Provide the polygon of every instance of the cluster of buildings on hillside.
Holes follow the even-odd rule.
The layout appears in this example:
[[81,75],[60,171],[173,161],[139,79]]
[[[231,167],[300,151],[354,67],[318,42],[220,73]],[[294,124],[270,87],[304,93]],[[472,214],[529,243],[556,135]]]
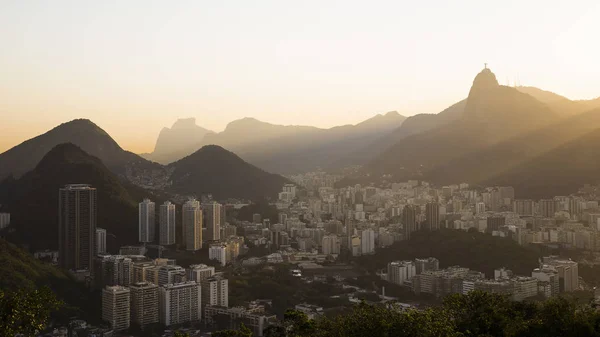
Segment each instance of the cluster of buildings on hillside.
[[[133,322],[141,327],[157,323],[169,326],[201,322],[211,325],[215,315],[228,315],[233,328],[242,319],[259,337],[266,326],[274,317],[266,314],[263,306],[252,304],[247,308],[240,307],[229,308],[228,280],[219,274],[215,274],[215,268],[202,264],[186,267],[178,266],[174,260],[160,258],[152,260],[144,256],[147,249],[146,244],[155,243],[157,232],[161,233],[158,242],[165,245],[175,244],[175,206],[168,202],[160,206],[158,222],[154,203],[147,199],[139,204],[139,227],[138,236],[141,246],[125,246],[120,248],[120,255],[110,255],[106,253],[106,230],[96,227],[97,211],[96,189],[90,185],[66,185],[59,192],[59,251],[57,255],[60,266],[77,274],[84,273],[94,286],[102,289],[102,317],[114,331],[126,330]],[[221,205],[214,202],[203,204],[191,199],[182,208],[183,229],[180,242],[187,252],[200,250],[204,242],[209,242],[209,256],[224,265],[237,257],[244,238],[235,237],[235,227],[221,226],[223,215]],[[207,241],[203,240],[203,232],[207,234]],[[226,240],[221,240],[221,234],[225,234]]]
[[410,239],[413,232],[420,230],[436,230],[442,228],[462,230],[475,230],[497,236],[509,237],[520,244],[540,243],[557,244],[581,249],[600,251],[600,211],[597,194],[590,192],[591,187],[586,186],[576,195],[535,201],[515,198],[515,190],[510,185],[484,188],[472,188],[466,183],[437,188],[424,181],[411,180],[400,183],[394,183],[387,189],[357,185],[352,187],[336,188],[332,187],[337,177],[317,172],[294,176],[294,181],[308,185],[307,198],[296,198],[297,188],[291,184],[286,184],[279,195],[279,199],[275,204],[279,210],[278,222],[274,223],[257,215],[253,221],[239,224],[244,230],[246,239],[256,245],[269,245],[273,251],[287,251],[291,248],[300,252],[314,252],[335,257],[342,251],[347,250],[354,256],[374,253],[376,248],[389,246],[398,241]]
[[160,323],[167,327],[201,323],[208,327],[214,323],[216,315],[229,317],[229,323],[234,329],[241,319],[257,336],[261,336],[263,331],[276,317],[267,315],[263,306],[253,303],[246,307],[229,307],[229,281],[220,274],[215,272],[215,268],[204,264],[192,265],[186,268],[176,265],[174,260],[164,259],[151,260],[143,256],[124,256],[104,255],[98,257],[95,266],[94,281],[96,286],[102,288],[102,318],[116,331],[126,330],[134,323],[142,328],[151,324]]
[[579,289],[578,264],[574,261],[562,259],[555,256],[549,256],[542,259],[539,268],[532,269],[531,276],[516,276],[509,270],[503,268],[495,270],[493,279],[486,279],[485,274],[480,272],[457,266],[453,266],[445,269],[439,269],[439,262],[436,258],[418,259],[411,261],[396,261],[388,263],[386,271],[380,275],[385,280],[398,285],[411,287],[414,293],[419,294],[425,293],[438,297],[443,297],[456,293],[466,294],[474,290],[479,290],[508,295],[513,299],[518,301],[531,297],[540,296],[546,298],[556,296],[562,292],[571,292]]

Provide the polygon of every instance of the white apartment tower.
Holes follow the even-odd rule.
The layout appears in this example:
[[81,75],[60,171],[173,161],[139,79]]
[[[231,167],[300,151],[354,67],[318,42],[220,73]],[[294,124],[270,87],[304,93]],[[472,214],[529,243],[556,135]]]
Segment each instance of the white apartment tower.
[[131,302],[130,307],[131,311],[130,316],[131,321],[137,324],[142,328],[147,325],[159,322],[159,316],[158,307],[159,303],[158,299],[159,295],[159,290],[157,285],[147,282],[141,282],[130,285],[130,296]]
[[222,205],[216,202],[212,202],[202,205],[203,217],[203,223],[207,229],[207,238],[204,239],[206,240],[216,241],[220,240],[220,229],[223,223],[224,219],[222,219]]
[[208,306],[217,306],[228,307],[228,280],[219,276],[214,276],[210,278],[205,279],[201,282],[202,292],[202,299],[203,305]]
[[183,206],[183,241],[187,251],[196,251],[202,249],[202,212],[200,204],[197,200],[193,199],[186,202]]
[[362,231],[361,240],[361,254],[365,255],[366,254],[370,254],[374,253],[375,249],[375,232],[371,229],[367,229]]
[[110,324],[111,328],[116,331],[120,331],[128,329],[130,325],[130,292],[129,288],[118,286],[108,286],[102,290],[102,319]]
[[148,199],[144,199],[139,205],[139,242],[146,243],[154,242],[155,236],[155,203]]
[[198,321],[201,319],[201,289],[199,284],[194,281],[172,284],[168,284],[159,288],[159,322],[167,326]]
[[212,260],[217,260],[224,267],[227,263],[227,254],[228,248],[226,244],[217,244],[215,245],[211,245],[209,248],[209,259]]
[[96,228],[96,254],[103,254],[107,252],[106,247],[106,230],[102,228]]
[[171,245],[175,244],[176,240],[176,210],[175,205],[168,201],[167,201],[162,205],[160,207],[159,224],[160,232],[159,245]]

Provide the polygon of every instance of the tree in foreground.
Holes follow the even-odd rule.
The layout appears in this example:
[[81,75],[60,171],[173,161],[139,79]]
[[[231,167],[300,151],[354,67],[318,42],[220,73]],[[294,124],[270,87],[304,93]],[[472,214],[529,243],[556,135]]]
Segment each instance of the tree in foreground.
[[[515,337],[570,336],[600,336],[600,313],[591,305],[582,305],[560,297],[541,302],[514,302],[508,296],[478,291],[473,291],[466,295],[458,294],[448,296],[441,306],[423,310],[403,309],[394,305],[387,307],[362,303],[355,306],[350,313],[332,318],[309,319],[305,314],[297,311],[287,311],[281,324],[268,327],[263,334],[267,337],[395,337],[421,336],[426,337]],[[229,331],[220,336],[244,336],[235,331]]]
[[32,290],[21,289],[15,292],[6,292],[0,289],[0,336],[5,337],[13,337],[18,334],[28,336],[32,336],[46,328],[51,313],[59,309],[63,304],[61,301],[57,300],[53,292],[48,287]]

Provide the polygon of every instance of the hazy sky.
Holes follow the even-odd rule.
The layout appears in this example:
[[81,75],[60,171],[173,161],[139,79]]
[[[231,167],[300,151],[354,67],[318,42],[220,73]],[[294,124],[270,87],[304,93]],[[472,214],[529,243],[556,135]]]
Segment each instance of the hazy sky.
[[229,121],[247,116],[278,124],[303,124],[324,127],[357,122],[386,111],[397,110],[403,114],[435,113],[466,96],[474,77],[486,61],[503,84],[519,76],[521,84],[535,86],[576,99],[600,97],[600,4],[598,0],[580,1],[546,0],[494,1],[351,1],[313,0],[166,1],[0,0],[0,152],[66,121],[76,118],[90,118],[114,137],[124,148],[137,152],[152,150],[160,128],[171,125],[177,118],[196,117],[199,125],[221,132]]

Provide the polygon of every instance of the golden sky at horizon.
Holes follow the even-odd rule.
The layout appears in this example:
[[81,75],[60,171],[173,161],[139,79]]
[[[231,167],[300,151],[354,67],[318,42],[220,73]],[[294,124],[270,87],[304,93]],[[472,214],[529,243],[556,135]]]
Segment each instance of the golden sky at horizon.
[[466,97],[474,77],[486,61],[503,85],[518,77],[522,85],[534,86],[575,99],[588,99],[600,96],[600,48],[597,42],[600,29],[600,4],[596,1],[503,1],[501,5],[476,0],[415,2],[393,1],[313,1],[292,2],[271,0],[217,2],[211,1],[190,1],[166,2],[150,0],[119,1],[27,1],[5,0],[0,6],[0,153],[61,123],[77,118],[89,118],[109,133],[124,148],[137,153],[151,151],[161,128],[172,125],[178,118],[195,117],[199,125],[219,132],[232,120],[249,117],[277,124],[311,125],[325,127],[359,122],[380,113],[396,110],[402,114],[435,113]]

